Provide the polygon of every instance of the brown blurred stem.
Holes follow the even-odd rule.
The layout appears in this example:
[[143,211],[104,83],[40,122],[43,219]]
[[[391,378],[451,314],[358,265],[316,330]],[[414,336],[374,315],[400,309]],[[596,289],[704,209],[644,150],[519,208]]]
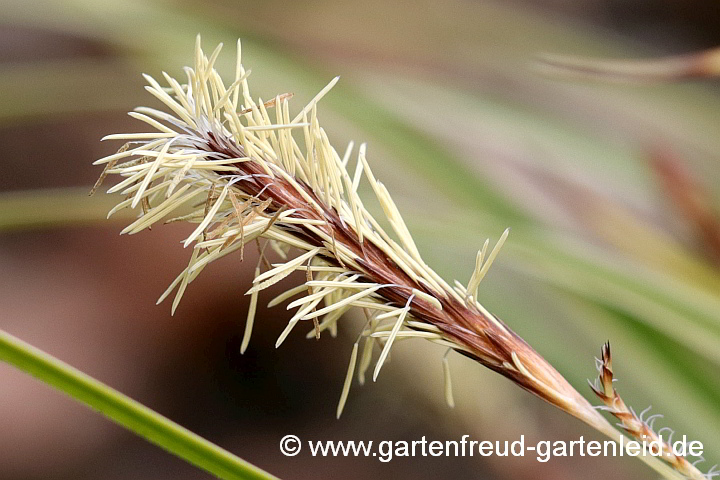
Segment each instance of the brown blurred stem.
[[596,80],[623,83],[651,83],[676,81],[682,79],[715,77],[720,76],[720,47],[707,50],[683,55],[663,57],[655,59],[643,60],[600,59],[566,55],[550,54],[539,55],[538,68],[544,73],[554,76],[577,79]]
[[704,252],[713,263],[720,268],[720,219],[711,204],[709,192],[692,176],[684,161],[667,149],[654,149],[650,155],[650,164],[660,181],[663,188],[672,204],[685,222],[692,228]]

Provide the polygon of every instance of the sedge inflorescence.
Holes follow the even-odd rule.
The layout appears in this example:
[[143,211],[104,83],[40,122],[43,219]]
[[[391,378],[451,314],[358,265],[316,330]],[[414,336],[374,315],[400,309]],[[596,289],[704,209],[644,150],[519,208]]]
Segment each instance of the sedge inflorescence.
[[[108,175],[119,175],[122,179],[109,190],[126,196],[109,214],[124,208],[139,208],[139,217],[121,232],[135,234],[161,221],[181,221],[197,224],[183,245],[193,247],[189,263],[160,298],[158,303],[174,292],[173,313],[189,284],[212,262],[233,253],[243,260],[245,247],[256,242],[260,253],[250,294],[250,304],[241,351],[245,351],[250,339],[260,292],[300,270],[306,280],[269,301],[271,307],[292,299],[287,308],[296,310],[276,342],[278,347],[299,323],[309,324],[307,337],[319,337],[325,330],[334,333],[343,314],[354,307],[362,310],[368,319],[354,346],[336,415],[341,413],[356,371],[361,384],[379,350],[371,377],[376,379],[394,343],[405,338],[422,338],[459,352],[508,378],[521,387],[615,438],[620,434],[540,355],[478,301],[478,288],[508,234],[507,229],[488,254],[489,241],[479,250],[469,284],[447,283],[425,263],[397,207],[383,183],[371,172],[365,143],[356,150],[351,142],[341,155],[332,145],[318,119],[318,103],[339,79],[335,78],[298,112],[291,115],[290,94],[281,94],[266,102],[252,99],[248,83],[250,71],[243,68],[239,41],[235,78],[227,87],[214,67],[221,46],[206,56],[197,37],[194,66],[185,68],[186,81],[181,83],[164,72],[166,87],[147,75],[147,91],[163,103],[168,111],[139,107],[129,114],[152,128],[152,132],[108,135],[105,139],[126,141],[118,152],[95,161],[106,166],[93,192]],[[362,181],[368,182],[385,216],[379,222],[365,206],[357,190]],[[443,358],[448,404],[453,403],[447,354]],[[264,252],[273,250],[284,261],[270,264]],[[651,459],[647,462],[661,470]]]

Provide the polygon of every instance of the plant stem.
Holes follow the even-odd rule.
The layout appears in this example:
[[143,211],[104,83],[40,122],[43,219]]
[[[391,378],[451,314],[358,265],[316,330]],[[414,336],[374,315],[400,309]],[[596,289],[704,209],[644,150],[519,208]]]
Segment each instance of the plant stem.
[[222,479],[228,480],[245,479],[274,479],[277,478],[166,418],[132,399],[44,352],[28,344],[0,329],[0,360],[5,362],[33,376],[103,414],[113,421],[169,452],[202,469]]

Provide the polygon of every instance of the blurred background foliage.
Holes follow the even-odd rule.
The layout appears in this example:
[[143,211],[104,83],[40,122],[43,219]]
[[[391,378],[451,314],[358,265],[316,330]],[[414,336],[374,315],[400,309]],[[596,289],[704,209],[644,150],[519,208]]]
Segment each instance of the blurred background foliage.
[[[451,358],[457,408],[446,408],[442,392],[441,350],[420,341],[401,342],[375,385],[354,386],[343,419],[336,421],[333,414],[358,323],[350,319],[336,340],[307,341],[297,332],[277,351],[272,346],[288,317],[284,309],[260,310],[249,352],[238,354],[254,260],[225,259],[193,283],[174,318],[167,305],[153,306],[158,296],[186,263],[190,253],[179,245],[187,227],[168,224],[134,237],[117,237],[126,216],[103,220],[115,198],[85,196],[100,171],[89,164],[120,146],[98,141],[106,133],[133,131],[138,126],[123,113],[138,105],[157,106],[143,88],[140,72],[177,74],[190,62],[195,34],[201,33],[206,48],[225,42],[218,69],[231,76],[235,38],[243,39],[243,58],[254,90],[265,98],[292,91],[297,109],[338,73],[342,81],[321,103],[319,114],[339,151],[350,139],[369,142],[369,161],[400,206],[428,263],[446,278],[468,281],[478,247],[511,226],[511,236],[481,288],[481,300],[538,350],[584,394],[602,342],[611,340],[619,392],[639,411],[650,405],[666,418],[657,423],[704,442],[708,466],[720,461],[720,166],[720,88],[711,80],[656,85],[624,85],[542,76],[537,68],[536,55],[546,52],[612,58],[650,58],[708,48],[720,44],[720,11],[712,0],[549,0],[408,2],[165,0],[111,2],[104,0],[4,1],[0,13],[0,137],[3,173],[0,177],[0,327],[59,357],[282,478],[571,478],[592,478],[596,470],[616,478],[651,478],[652,472],[628,458],[557,458],[543,465],[530,458],[410,458],[385,464],[371,458],[315,459],[305,452],[294,458],[283,458],[277,448],[280,437],[291,432],[304,439],[375,440],[459,439],[465,433],[479,440],[514,440],[525,433],[527,441],[598,438],[596,433],[459,355]],[[0,479],[207,478],[202,474],[12,369],[0,366]]]

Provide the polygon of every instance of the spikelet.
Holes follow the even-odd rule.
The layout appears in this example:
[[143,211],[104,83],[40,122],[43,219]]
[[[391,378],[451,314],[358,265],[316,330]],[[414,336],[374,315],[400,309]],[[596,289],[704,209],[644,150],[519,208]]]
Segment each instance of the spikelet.
[[[240,43],[234,81],[227,87],[213,67],[220,51],[220,46],[208,57],[203,53],[198,36],[193,68],[185,68],[187,79],[184,85],[165,74],[166,87],[147,75],[147,90],[167,107],[167,112],[140,106],[131,115],[151,127],[148,133],[116,134],[104,138],[128,142],[116,153],[94,162],[106,166],[100,180],[107,175],[118,175],[123,179],[109,190],[126,196],[113,210],[141,207],[138,218],[121,232],[135,234],[166,218],[198,224],[183,244],[193,248],[189,264],[160,298],[161,302],[175,290],[173,312],[187,287],[208,264],[236,251],[240,260],[246,245],[263,240],[286,261],[270,265],[262,252],[252,287],[247,292],[252,301],[243,346],[247,347],[259,293],[297,271],[306,272],[306,284],[292,288],[269,302],[271,306],[297,296],[287,307],[297,309],[278,339],[277,346],[300,324],[310,325],[306,334],[312,338],[328,330],[333,336],[344,313],[352,308],[362,308],[368,319],[353,350],[337,413],[343,410],[356,367],[361,385],[372,362],[376,345],[380,353],[372,374],[375,381],[394,344],[408,338],[421,338],[455,350],[510,379],[517,385],[615,438],[620,435],[553,367],[477,300],[479,285],[507,236],[507,230],[486,260],[487,243],[478,256],[469,285],[449,285],[424,262],[399,211],[384,185],[372,174],[365,144],[359,146],[355,168],[348,168],[353,149],[352,143],[341,157],[331,145],[318,119],[318,103],[337,81],[336,77],[293,117],[290,112],[288,93],[267,102],[253,100],[248,87],[249,70],[245,70],[240,60]],[[374,192],[392,230],[387,233],[365,207],[357,191],[363,176]],[[446,399],[453,404],[448,371],[450,365],[445,361]],[[667,475],[662,463],[648,457],[644,460]]]
[[[613,377],[611,350],[609,342],[603,345],[601,358],[597,363],[599,375],[595,382],[590,384],[591,389],[602,401],[604,405],[603,410],[607,411],[620,420],[620,426],[633,437],[641,442],[645,441],[649,445],[660,445],[659,452],[656,448],[652,453],[661,458],[679,472],[689,478],[700,480],[712,478],[712,471],[705,475],[697,469],[695,465],[682,456],[675,455],[671,447],[672,439],[672,431],[666,427],[656,433],[653,427],[654,422],[662,416],[659,414],[653,415],[643,420],[644,415],[649,412],[649,408],[637,415],[632,409],[628,407],[619,395],[613,385],[614,375]],[[664,430],[670,430],[670,435],[661,440],[660,436]]]

